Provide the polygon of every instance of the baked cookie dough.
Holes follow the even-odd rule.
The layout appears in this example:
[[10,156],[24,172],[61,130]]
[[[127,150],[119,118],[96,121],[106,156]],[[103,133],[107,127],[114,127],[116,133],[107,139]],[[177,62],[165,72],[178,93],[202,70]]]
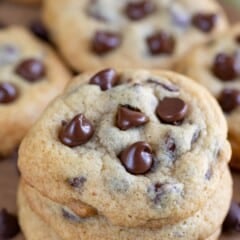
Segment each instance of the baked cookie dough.
[[206,87],[217,99],[224,112],[228,122],[229,132],[229,138],[232,145],[233,153],[233,157],[231,163],[232,167],[240,168],[240,126],[239,128],[240,120],[240,24],[234,26],[226,32],[220,35],[207,43],[196,48],[189,53],[185,59],[181,62],[177,68],[178,71],[187,75]]
[[[93,214],[103,215],[113,224],[130,227],[143,226],[157,227],[176,222],[190,216],[203,207],[205,203],[215,190],[230,158],[230,146],[226,139],[227,133],[226,121],[216,101],[204,88],[185,77],[172,72],[139,70],[127,70],[105,69],[101,71],[85,73],[76,78],[66,91],[51,104],[23,141],[19,153],[19,166],[24,179],[46,197],[65,205],[75,202],[74,210],[80,212],[85,205],[93,209]],[[78,202],[82,202],[78,209]]]
[[36,39],[26,30],[20,27],[8,27],[0,30],[0,116],[1,114],[0,122],[1,126],[0,131],[0,137],[1,141],[0,148],[0,155],[5,156],[11,153],[18,145],[30,127],[37,119],[49,102],[59,94],[64,88],[66,84],[70,79],[70,74],[53,50],[46,45]]
[[120,67],[124,68],[128,67],[155,68],[170,68],[190,49],[195,45],[203,42],[220,32],[226,29],[228,25],[225,14],[220,6],[216,1],[208,0],[195,1],[189,0],[180,0],[176,1],[170,0],[140,0],[136,1],[124,0],[119,1],[105,0],[58,0],[57,5],[55,0],[45,0],[43,9],[44,19],[53,39],[65,58],[75,70],[82,71],[100,69],[107,67]]

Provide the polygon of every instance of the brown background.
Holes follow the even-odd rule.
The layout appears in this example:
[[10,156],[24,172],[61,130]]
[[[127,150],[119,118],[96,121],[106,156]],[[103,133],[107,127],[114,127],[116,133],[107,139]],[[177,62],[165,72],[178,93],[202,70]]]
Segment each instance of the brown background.
[[[16,204],[15,204],[17,184],[19,176],[17,170],[17,159],[16,154],[8,159],[3,159],[0,163],[0,209],[7,208],[11,212],[16,213],[17,211]],[[34,19],[38,18],[40,15],[39,7],[33,7],[25,6],[14,4],[7,3],[7,1],[0,1],[0,21],[3,21],[9,24],[18,23],[27,25]],[[234,180],[235,181],[234,188],[234,199],[240,201],[240,190],[238,186],[240,182],[240,172],[233,172]],[[224,5],[230,17],[233,22],[240,20],[240,10],[237,11],[235,8]],[[238,234],[233,234],[225,236],[222,236],[220,240],[240,240],[240,233]],[[23,240],[23,237],[19,235],[14,239],[19,240]],[[224,1],[227,2],[227,0]]]

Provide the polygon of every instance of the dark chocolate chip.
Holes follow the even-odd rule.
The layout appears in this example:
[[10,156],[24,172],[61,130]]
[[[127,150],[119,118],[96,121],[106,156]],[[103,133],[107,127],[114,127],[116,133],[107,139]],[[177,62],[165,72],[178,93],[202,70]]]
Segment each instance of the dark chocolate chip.
[[25,60],[18,65],[15,70],[16,74],[17,74],[26,80],[30,82],[35,82],[45,77],[46,71],[43,62],[37,59],[28,59],[26,60]]
[[192,18],[192,24],[201,31],[207,33],[212,31],[215,26],[217,17],[216,14],[204,13],[196,13]]
[[145,124],[149,121],[149,118],[143,113],[139,110],[127,105],[128,106],[119,106],[117,114],[117,127],[122,130],[127,130],[131,128],[141,126]]
[[49,42],[50,41],[48,29],[47,31],[46,27],[40,19],[37,20],[33,21],[30,25],[29,27],[33,34],[42,40],[47,41],[45,42]]
[[17,87],[11,83],[5,82],[1,83],[0,84],[0,103],[10,103],[14,101],[18,98],[19,94]]
[[148,45],[149,50],[152,55],[158,55],[165,54],[169,55],[173,54],[175,47],[176,43],[174,37],[170,34],[163,31],[155,33],[154,34],[148,37],[147,37],[146,41]]
[[69,183],[71,187],[76,188],[81,188],[79,189],[83,188],[84,185],[87,180],[85,177],[81,176],[82,177],[77,177],[69,179],[68,178],[68,183]]
[[172,124],[174,125],[180,125],[186,116],[188,111],[188,105],[182,100],[178,98],[171,98],[167,97],[160,101],[156,110],[156,113],[160,120],[164,123]]
[[122,40],[120,34],[114,32],[102,31],[97,31],[94,36],[92,41],[92,45],[91,47],[93,52],[99,55],[103,55],[108,53],[112,51],[120,46]]
[[136,175],[139,174],[144,174],[151,170],[151,169],[153,162],[153,156],[151,147],[148,143],[142,142],[136,142],[128,147],[123,151],[120,154],[120,159],[123,165],[129,173]]
[[154,5],[152,1],[148,0],[145,0],[137,2],[132,2],[128,3],[125,9],[125,12],[129,19],[134,20],[134,21],[142,19],[148,16],[156,10],[156,6]]
[[91,122],[82,114],[77,114],[71,121],[61,128],[60,132],[59,133],[59,138],[62,143],[70,147],[74,147],[79,146],[86,143],[87,142],[91,139],[94,133],[94,128]]
[[20,228],[18,224],[17,218],[16,216],[9,213],[8,213],[6,209],[2,209],[0,212],[0,239],[7,239],[15,237],[20,231]]
[[239,203],[233,202],[232,202],[227,216],[223,224],[223,231],[226,232],[234,231],[236,232],[240,232],[240,207]]
[[103,91],[110,89],[118,84],[119,78],[118,74],[117,73],[114,69],[106,69],[99,72],[91,78],[89,83],[92,84],[98,85]]
[[150,83],[151,83],[162,86],[165,90],[172,92],[178,92],[179,90],[179,89],[176,85],[170,84],[162,83],[156,80],[150,79],[148,79],[147,82]]
[[240,106],[240,90],[232,89],[224,89],[221,93],[218,100],[220,105],[222,109],[225,113],[230,113],[234,110],[239,106]]
[[174,153],[176,150],[176,144],[174,139],[168,135],[167,136],[165,142],[166,146],[166,150],[169,152]]
[[239,44],[240,44],[240,34],[236,36],[235,41]]
[[238,73],[235,68],[235,57],[224,53],[219,53],[215,58],[212,67],[212,71],[216,77],[223,81],[231,81],[235,79],[238,75]]

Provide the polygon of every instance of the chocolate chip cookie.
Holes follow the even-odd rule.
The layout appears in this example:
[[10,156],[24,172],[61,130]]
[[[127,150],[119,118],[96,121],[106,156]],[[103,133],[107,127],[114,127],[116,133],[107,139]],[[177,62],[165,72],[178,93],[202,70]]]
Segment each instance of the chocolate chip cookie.
[[[192,215],[202,207],[215,190],[230,157],[230,146],[226,139],[227,131],[226,122],[220,108],[213,97],[203,88],[187,78],[171,72],[153,72],[145,70],[127,70],[123,71],[112,68],[83,74],[76,78],[61,97],[55,100],[28,134],[21,146],[19,156],[19,165],[23,178],[45,196],[57,202],[67,205],[73,202],[81,202],[81,210],[84,204],[93,209],[93,214],[103,215],[112,223],[122,226],[133,227],[141,225],[155,227],[177,222]],[[75,203],[74,211],[81,211]]]
[[33,37],[28,31],[20,27],[11,27],[0,30],[0,116],[1,114],[0,123],[1,127],[0,132],[0,137],[1,141],[0,148],[0,155],[4,156],[10,154],[20,142],[25,135],[29,128],[37,119],[42,111],[51,100],[61,92],[70,78],[69,73],[54,52],[47,46]]
[[230,29],[204,45],[195,48],[177,68],[177,70],[191,77],[209,89],[212,94],[216,97],[227,119],[229,128],[229,138],[232,145],[233,153],[233,158],[231,162],[232,166],[240,169],[240,130],[239,126],[240,120],[240,25],[236,25]]
[[78,71],[93,70],[111,66],[114,67],[171,68],[191,47],[206,40],[224,30],[228,24],[224,12],[216,1],[208,0],[203,0],[195,2],[191,0],[180,0],[176,1],[170,0],[139,0],[135,1],[129,0],[120,1],[104,0],[59,0],[57,5],[55,0],[49,0],[44,2],[44,17],[46,24],[50,31],[51,35],[68,62]]
[[[104,239],[109,240],[133,240],[137,239],[142,240],[160,240],[158,239],[171,240],[182,239],[187,240],[206,239],[218,229],[221,228],[221,225],[230,205],[232,190],[231,179],[229,171],[226,169],[220,182],[219,183],[215,193],[207,201],[203,208],[188,218],[181,221],[173,225],[166,225],[159,229],[150,229],[145,227],[137,228],[127,228],[112,225],[103,217],[99,216],[83,219],[73,212],[67,207],[56,203],[46,198],[30,186],[23,183],[20,189],[22,195],[19,200],[20,212],[23,207],[21,202],[21,198],[25,197],[28,204],[35,213],[54,231],[63,239],[74,239],[91,240],[89,239],[100,240]],[[29,224],[27,222],[22,220],[21,223],[23,227]]]

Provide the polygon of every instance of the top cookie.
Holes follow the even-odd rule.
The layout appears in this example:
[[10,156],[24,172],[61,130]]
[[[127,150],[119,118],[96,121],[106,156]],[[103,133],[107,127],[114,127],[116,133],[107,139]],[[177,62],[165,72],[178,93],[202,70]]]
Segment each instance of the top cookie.
[[212,36],[224,30],[228,25],[225,15],[220,7],[215,1],[209,0],[194,1],[190,0],[140,0],[136,1],[124,0],[120,1],[104,0],[59,0],[57,5],[55,0],[46,0],[44,3],[44,18],[54,40],[70,64],[77,70],[83,71],[91,69],[100,69],[104,67],[122,67],[171,68],[175,62],[179,60],[191,47],[208,39]]
[[30,127],[36,120],[49,102],[61,92],[70,78],[70,74],[65,67],[60,61],[52,49],[36,39],[25,29],[18,27],[11,27],[0,30],[0,117],[0,125],[2,126],[0,129],[0,155],[8,155],[18,145]]
[[232,156],[238,160],[235,163],[239,168],[240,164],[240,130],[239,126],[240,120],[240,24],[234,26],[226,32],[222,34],[205,44],[194,49],[177,68],[177,70],[188,75],[209,89],[213,95],[217,98],[227,118],[229,127],[229,137],[232,144],[234,156]]
[[98,214],[106,216],[113,224],[128,226],[160,226],[167,223],[172,223],[189,216],[194,212],[200,209],[216,188],[223,170],[230,157],[230,149],[226,137],[227,130],[225,120],[219,107],[209,93],[200,86],[180,75],[168,72],[152,72],[140,70],[117,71],[113,69],[106,69],[96,74],[92,73],[86,73],[78,77],[63,95],[54,101],[29,133],[22,143],[19,155],[19,165],[24,179],[46,196],[66,205],[74,201],[80,201],[97,210]]

